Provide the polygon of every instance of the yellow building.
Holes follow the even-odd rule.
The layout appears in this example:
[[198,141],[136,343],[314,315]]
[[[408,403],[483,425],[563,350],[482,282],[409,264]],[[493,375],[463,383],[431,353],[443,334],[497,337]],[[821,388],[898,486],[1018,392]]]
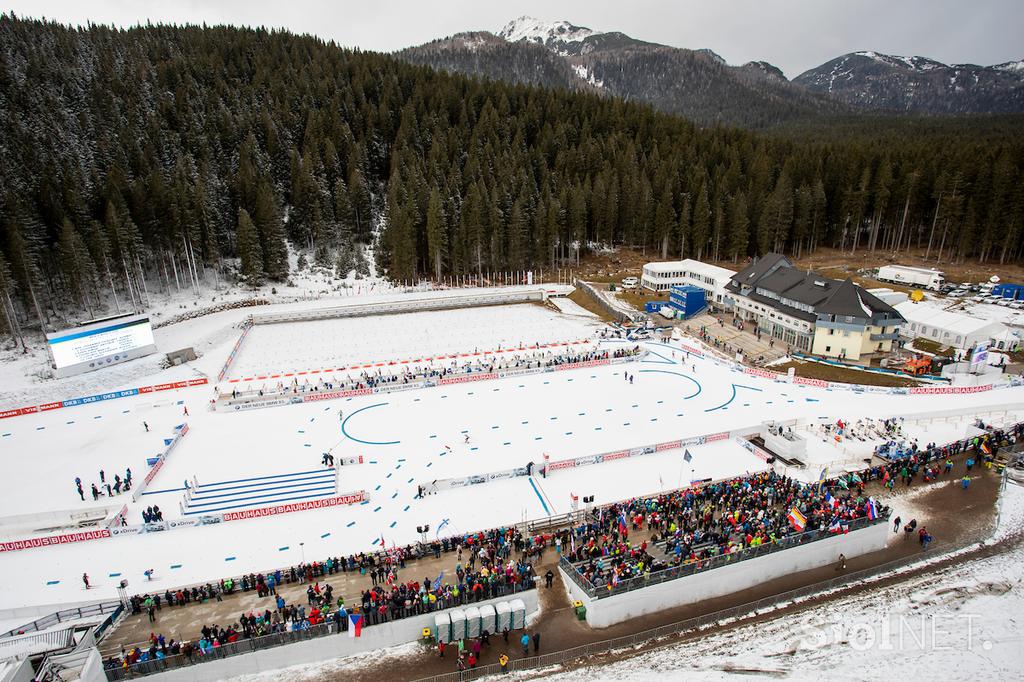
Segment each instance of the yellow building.
[[735,313],[741,319],[754,322],[763,334],[786,343],[793,349],[826,357],[856,361],[871,354],[890,352],[904,320],[898,311],[849,279],[841,281],[798,269],[785,257],[779,254],[767,254],[753,262],[733,277],[727,287],[734,299]]

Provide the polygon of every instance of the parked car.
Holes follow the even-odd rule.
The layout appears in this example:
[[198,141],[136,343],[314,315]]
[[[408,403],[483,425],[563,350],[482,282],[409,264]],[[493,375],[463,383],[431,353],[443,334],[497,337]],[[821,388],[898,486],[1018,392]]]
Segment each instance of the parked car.
[[627,277],[621,280],[622,287],[628,289],[632,289],[636,288],[639,282],[638,277]]
[[1012,303],[1012,299],[1004,298],[1000,297],[995,303],[1000,306],[1007,307]]
[[1019,310],[1024,310],[1024,300],[1016,300],[1018,301],[1013,301],[1010,305],[1011,308]]

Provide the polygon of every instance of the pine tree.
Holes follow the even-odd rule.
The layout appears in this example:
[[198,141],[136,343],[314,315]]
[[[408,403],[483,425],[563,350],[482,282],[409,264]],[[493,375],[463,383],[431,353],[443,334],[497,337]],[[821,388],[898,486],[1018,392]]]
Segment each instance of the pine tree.
[[431,191],[426,220],[426,232],[428,247],[428,254],[430,261],[430,266],[436,281],[441,281],[448,255],[447,225],[441,202],[440,195],[436,187]]
[[255,211],[251,219],[257,229],[260,248],[259,253],[262,271],[270,280],[281,281],[287,278],[288,272],[287,249],[284,237],[284,231],[276,196],[268,180],[265,179],[259,183],[255,200]]
[[260,236],[256,226],[245,209],[241,207],[238,212],[238,220],[236,228],[238,250],[241,261],[241,273],[249,285],[255,287],[261,283],[264,273],[264,266],[263,253]]
[[734,264],[747,255],[749,235],[749,226],[748,207],[745,195],[740,192],[732,199],[729,214],[728,252]]
[[696,259],[700,260],[703,256],[708,240],[712,217],[707,185],[705,181],[701,186],[694,206],[692,219],[691,242],[692,247],[695,251]]

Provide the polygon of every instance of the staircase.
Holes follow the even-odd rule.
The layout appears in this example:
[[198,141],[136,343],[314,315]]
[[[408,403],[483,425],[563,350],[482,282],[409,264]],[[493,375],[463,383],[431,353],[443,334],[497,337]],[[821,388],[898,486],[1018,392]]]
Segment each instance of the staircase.
[[209,514],[233,510],[274,505],[332,496],[337,492],[336,470],[331,468],[207,483],[196,483],[186,494],[183,512],[184,516]]

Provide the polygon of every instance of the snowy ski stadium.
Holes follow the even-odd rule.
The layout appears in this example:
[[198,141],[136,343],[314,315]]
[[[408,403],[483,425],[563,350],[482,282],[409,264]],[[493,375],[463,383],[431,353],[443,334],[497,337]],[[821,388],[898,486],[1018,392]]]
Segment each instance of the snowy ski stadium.
[[[60,394],[0,421],[0,446],[13,484],[0,500],[2,545],[0,603],[11,624],[69,606],[217,581],[229,575],[271,571],[323,557],[392,548],[456,534],[518,525],[528,532],[565,521],[595,506],[770,470],[813,483],[824,473],[862,470],[878,446],[892,439],[881,426],[884,419],[901,420],[901,441],[944,444],[986,433],[976,422],[1003,427],[1024,421],[1024,385],[892,389],[831,384],[742,366],[672,329],[638,335],[604,323],[564,297],[571,287],[547,285],[365,297],[355,303],[277,306],[223,312],[167,328],[166,336],[211,339],[201,358],[128,385],[97,386],[104,398],[77,402]],[[118,494],[105,487],[131,470],[132,489]],[[837,437],[832,425],[844,423],[844,437]],[[84,501],[76,490],[75,477],[82,479]]]

